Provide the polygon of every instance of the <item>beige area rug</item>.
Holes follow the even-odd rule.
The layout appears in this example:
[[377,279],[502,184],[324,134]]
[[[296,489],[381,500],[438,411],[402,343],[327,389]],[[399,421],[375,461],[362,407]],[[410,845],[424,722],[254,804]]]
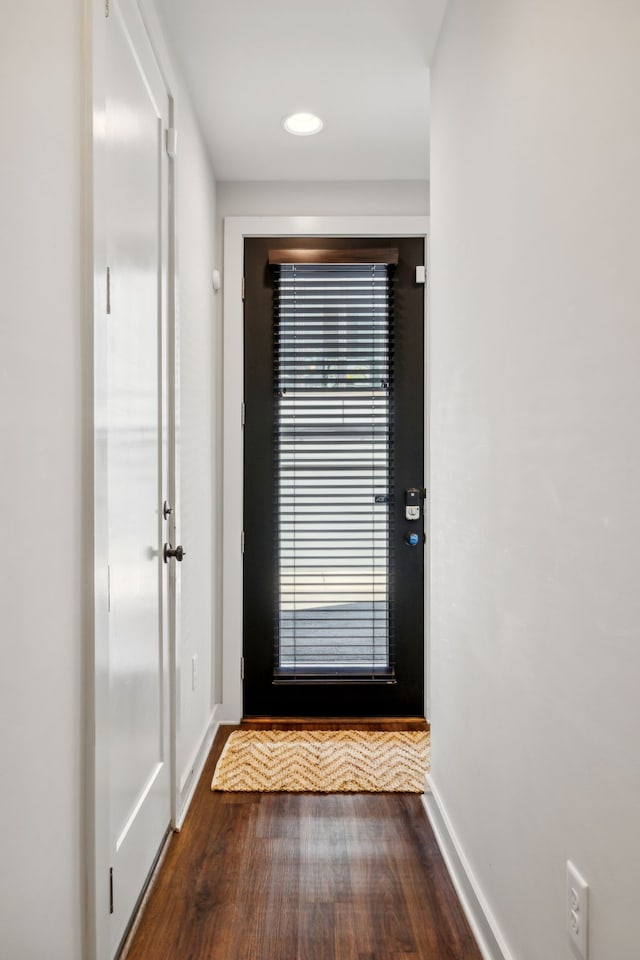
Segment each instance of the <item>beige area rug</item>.
[[231,733],[217,764],[211,790],[230,792],[316,792],[327,793],[356,792],[393,792],[422,793],[424,789],[424,776],[429,767],[430,733],[425,731],[406,731],[306,730],[302,731],[260,730],[242,730]]

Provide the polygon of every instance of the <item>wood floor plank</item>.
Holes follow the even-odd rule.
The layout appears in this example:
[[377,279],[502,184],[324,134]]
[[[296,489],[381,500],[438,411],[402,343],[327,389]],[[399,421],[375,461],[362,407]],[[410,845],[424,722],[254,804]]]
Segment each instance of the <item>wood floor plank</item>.
[[219,730],[181,834],[175,835],[126,951],[126,960],[395,960],[481,960],[418,796],[399,794],[220,794],[209,791],[215,765],[232,727]]

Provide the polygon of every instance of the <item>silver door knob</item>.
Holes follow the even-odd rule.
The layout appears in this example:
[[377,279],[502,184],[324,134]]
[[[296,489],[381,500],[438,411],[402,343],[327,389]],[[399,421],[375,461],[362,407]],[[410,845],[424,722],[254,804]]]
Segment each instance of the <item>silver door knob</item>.
[[170,558],[174,558],[178,561],[181,562],[186,555],[186,552],[180,544],[174,549],[170,543],[164,543],[163,554],[164,562],[167,563]]

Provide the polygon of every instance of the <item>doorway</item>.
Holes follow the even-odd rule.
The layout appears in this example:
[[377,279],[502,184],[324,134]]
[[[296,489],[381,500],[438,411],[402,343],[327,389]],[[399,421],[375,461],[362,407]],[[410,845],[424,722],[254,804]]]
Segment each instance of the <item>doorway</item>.
[[245,716],[416,716],[424,713],[424,526],[423,503],[424,447],[424,287],[417,281],[416,268],[424,264],[424,238],[338,238],[264,237],[245,240],[244,365],[245,369],[243,618],[244,712]]
[[162,504],[170,489],[169,410],[169,308],[167,279],[169,267],[169,161],[166,138],[170,115],[170,95],[136,0],[111,0],[107,11],[94,21],[94,405],[95,657],[93,777],[92,791],[94,843],[91,948],[101,959],[117,955],[170,824],[173,782],[170,716],[169,624],[170,570],[163,547],[170,539],[170,519]]

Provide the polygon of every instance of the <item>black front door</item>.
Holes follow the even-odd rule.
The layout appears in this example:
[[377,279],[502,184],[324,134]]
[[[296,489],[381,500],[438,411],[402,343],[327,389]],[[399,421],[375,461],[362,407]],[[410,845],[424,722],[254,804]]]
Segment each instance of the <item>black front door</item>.
[[416,267],[424,263],[424,241],[417,238],[352,239],[264,238],[245,240],[244,617],[244,716],[317,717],[420,716],[424,715],[424,525],[423,521],[424,423],[424,286],[416,282]]

